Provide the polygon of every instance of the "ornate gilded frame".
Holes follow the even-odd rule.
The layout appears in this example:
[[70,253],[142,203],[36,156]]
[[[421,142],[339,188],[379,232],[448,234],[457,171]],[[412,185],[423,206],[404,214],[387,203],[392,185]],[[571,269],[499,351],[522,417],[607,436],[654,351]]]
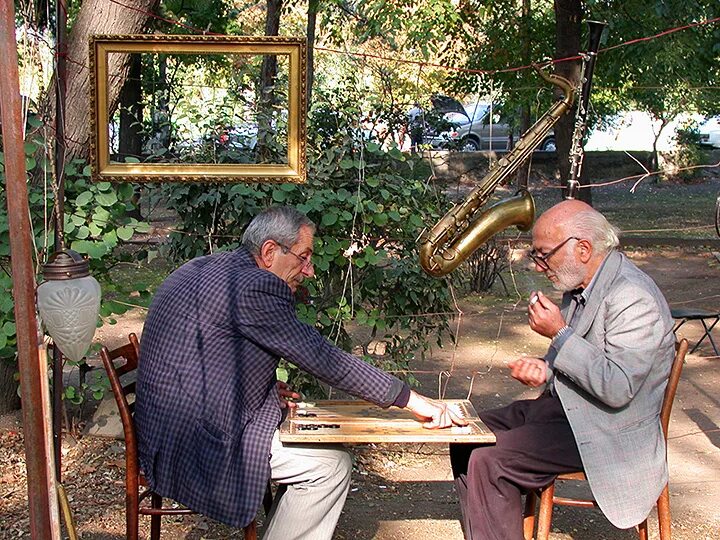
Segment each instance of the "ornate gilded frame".
[[[302,183],[306,181],[306,57],[306,41],[302,38],[265,36],[251,37],[183,35],[93,35],[90,40],[91,116],[92,176],[95,181],[134,182],[179,181],[232,182],[285,182]],[[171,163],[127,163],[111,162],[108,129],[109,122],[108,95],[108,54],[113,53],[144,53],[190,54],[213,54],[286,55],[289,60],[288,110],[287,127],[287,164]]]

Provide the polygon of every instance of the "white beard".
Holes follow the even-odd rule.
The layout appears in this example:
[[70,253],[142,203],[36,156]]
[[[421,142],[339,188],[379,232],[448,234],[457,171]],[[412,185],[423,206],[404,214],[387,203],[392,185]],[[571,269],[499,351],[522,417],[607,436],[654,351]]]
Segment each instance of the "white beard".
[[582,263],[571,257],[568,257],[568,261],[558,268],[555,272],[556,281],[552,283],[553,288],[559,291],[564,292],[570,291],[576,289],[582,284],[585,273],[585,269]]

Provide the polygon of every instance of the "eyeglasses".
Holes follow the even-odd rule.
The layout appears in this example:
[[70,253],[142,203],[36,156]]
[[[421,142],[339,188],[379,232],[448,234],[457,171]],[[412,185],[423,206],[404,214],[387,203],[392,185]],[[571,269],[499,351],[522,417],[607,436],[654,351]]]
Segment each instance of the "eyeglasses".
[[289,253],[296,257],[302,264],[302,269],[305,270],[312,266],[313,264],[311,256],[302,256],[295,253],[291,250],[291,248],[283,244],[276,242],[281,249],[285,254]]
[[528,254],[528,256],[533,262],[544,270],[549,270],[550,268],[547,262],[551,256],[552,256],[565,245],[568,241],[573,240],[581,240],[577,237],[571,236],[566,239],[554,248],[545,254],[540,254],[533,248]]

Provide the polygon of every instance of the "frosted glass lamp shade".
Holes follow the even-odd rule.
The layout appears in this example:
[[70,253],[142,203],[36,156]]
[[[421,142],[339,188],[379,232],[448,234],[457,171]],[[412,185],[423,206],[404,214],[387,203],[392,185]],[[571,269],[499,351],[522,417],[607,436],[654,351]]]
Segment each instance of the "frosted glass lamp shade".
[[78,262],[76,266],[84,267],[81,272],[57,272],[58,266],[64,264],[62,260],[53,265],[52,261],[45,266],[45,281],[37,288],[37,305],[44,327],[62,353],[68,358],[74,361],[79,361],[84,357],[92,342],[96,328],[100,306],[101,292],[100,284],[87,272],[87,261]]

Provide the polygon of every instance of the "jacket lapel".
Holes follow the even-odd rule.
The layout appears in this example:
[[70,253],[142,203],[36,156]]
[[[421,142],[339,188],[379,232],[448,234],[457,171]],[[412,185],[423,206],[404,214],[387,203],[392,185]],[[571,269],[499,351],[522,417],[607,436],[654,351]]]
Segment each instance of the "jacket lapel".
[[[604,264],[600,269],[584,309],[578,320],[573,326],[574,332],[581,336],[586,335],[595,319],[598,310],[616,277],[620,270],[624,255],[616,251],[612,251],[608,256]],[[563,306],[567,313],[567,307],[565,307],[565,298],[563,298]]]

